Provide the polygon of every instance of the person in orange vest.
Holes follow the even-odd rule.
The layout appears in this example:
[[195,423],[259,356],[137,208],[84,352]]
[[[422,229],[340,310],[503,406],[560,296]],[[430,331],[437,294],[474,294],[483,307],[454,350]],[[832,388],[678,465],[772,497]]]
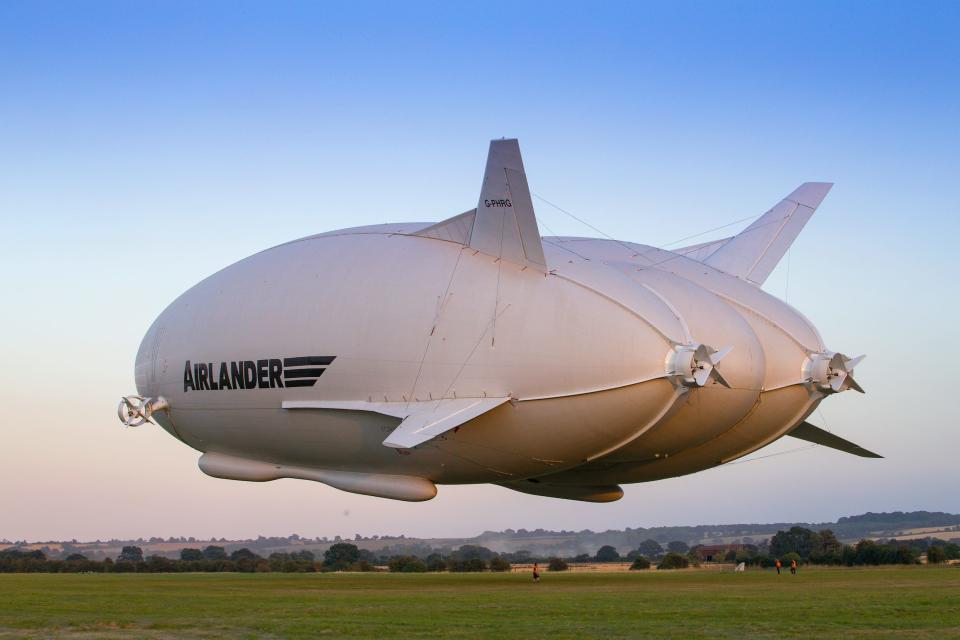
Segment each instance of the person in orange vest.
[[534,562],[532,574],[533,580],[535,582],[539,582],[540,580],[540,573],[539,571],[538,564]]
[[781,567],[782,565],[780,559],[776,559],[775,564],[776,570],[778,575],[780,575],[781,571]]
[[791,562],[791,575],[795,575],[797,571],[798,564],[796,559],[792,559]]

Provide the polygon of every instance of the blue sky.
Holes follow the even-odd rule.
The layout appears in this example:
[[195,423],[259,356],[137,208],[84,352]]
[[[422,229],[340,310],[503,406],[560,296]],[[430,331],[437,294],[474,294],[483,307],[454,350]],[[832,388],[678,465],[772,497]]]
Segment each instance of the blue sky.
[[[958,511],[960,431],[950,364],[959,360],[956,289],[960,124],[960,7],[957,3],[671,3],[667,4],[461,3],[101,3],[5,2],[0,5],[0,352],[0,501],[5,505],[0,538],[362,533],[463,534],[508,527],[581,529],[681,523],[827,519],[868,510],[921,509]],[[488,139],[519,136],[533,191],[615,237],[659,245],[764,211],[804,180],[828,180],[837,184],[792,251],[765,287],[808,314],[834,349],[869,355],[857,374],[869,395],[843,394],[824,403],[821,424],[889,457],[870,462],[817,448],[658,483],[631,486],[620,503],[598,507],[536,498],[493,487],[442,487],[438,499],[423,505],[389,503],[294,480],[259,485],[213,480],[195,469],[196,453],[156,430],[122,431],[113,413],[118,396],[133,391],[132,360],[141,337],[159,310],[200,278],[262,248],[311,233],[375,222],[441,219],[475,206]],[[594,231],[536,200],[543,234],[597,235]],[[763,454],[794,448],[778,443]]]

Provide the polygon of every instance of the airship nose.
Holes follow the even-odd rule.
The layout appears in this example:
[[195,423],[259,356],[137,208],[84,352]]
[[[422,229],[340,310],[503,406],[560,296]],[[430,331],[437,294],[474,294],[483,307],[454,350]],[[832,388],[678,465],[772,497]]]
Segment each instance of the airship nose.
[[135,379],[138,395],[150,397],[158,394],[158,386],[166,366],[166,360],[161,357],[161,350],[164,328],[155,323],[147,332],[140,344],[135,361]]

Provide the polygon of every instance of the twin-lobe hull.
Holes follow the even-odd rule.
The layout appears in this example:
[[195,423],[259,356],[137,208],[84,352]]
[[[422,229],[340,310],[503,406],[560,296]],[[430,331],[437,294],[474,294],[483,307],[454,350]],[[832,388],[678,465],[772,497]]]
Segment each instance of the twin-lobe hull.
[[[257,254],[206,279],[169,306],[150,329],[138,356],[138,388],[142,395],[165,397],[173,408],[160,420],[171,433],[198,450],[275,463],[322,469],[411,475],[442,483],[506,481],[547,476],[575,468],[603,470],[615,462],[616,474],[601,474],[608,483],[648,479],[650,461],[670,458],[668,476],[710,465],[697,456],[684,466],[682,456],[725,434],[745,450],[779,434],[804,412],[805,403],[766,415],[760,426],[735,428],[756,408],[764,381],[766,356],[761,340],[740,311],[717,295],[683,277],[662,270],[594,265],[583,259],[561,261],[550,275],[521,268],[449,242],[407,235],[420,225],[404,225],[386,230],[349,230],[304,239]],[[417,448],[401,452],[381,444],[401,420],[374,412],[332,409],[283,409],[288,401],[369,401],[397,403],[507,395],[513,400]],[[716,384],[689,390],[666,375],[665,358],[673,344],[693,339],[732,348],[722,367],[732,389]],[[222,371],[264,362],[267,374],[249,388],[219,381]],[[325,357],[311,386],[292,386],[304,378],[282,377],[311,369],[308,365],[272,370],[273,363]],[[206,388],[197,388],[201,364],[208,370]],[[548,255],[561,252],[548,244]]]

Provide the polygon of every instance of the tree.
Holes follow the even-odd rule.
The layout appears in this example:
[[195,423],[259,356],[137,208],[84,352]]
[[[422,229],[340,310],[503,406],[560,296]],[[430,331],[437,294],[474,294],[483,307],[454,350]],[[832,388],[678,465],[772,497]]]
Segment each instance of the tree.
[[560,558],[556,557],[551,557],[548,561],[548,567],[547,567],[549,571],[564,571],[568,570],[568,566],[567,562]]
[[872,540],[862,539],[855,545],[855,564],[866,564],[877,565],[881,564],[883,551],[879,545]]
[[612,545],[605,545],[599,548],[595,556],[595,560],[598,562],[615,562],[619,560],[620,556],[617,550]]
[[137,546],[124,546],[117,558],[117,562],[141,563],[144,559],[142,549]]
[[659,563],[658,568],[659,570],[682,569],[687,568],[690,563],[688,558],[678,553],[672,552],[668,552]]
[[[230,555],[230,560],[235,561],[245,560],[252,561],[259,560],[261,556],[259,556],[247,548],[242,548],[232,552]],[[183,555],[181,551],[181,560]],[[312,553],[310,561],[312,562]]]
[[429,570],[426,564],[418,558],[411,556],[398,556],[391,559],[388,563],[389,572],[416,573],[425,572]]
[[67,561],[85,561],[89,559],[82,554],[78,553],[70,553],[66,558]]
[[668,543],[667,548],[668,551],[680,554],[686,554],[690,549],[689,545],[683,541],[679,541],[675,540]]
[[486,568],[486,563],[482,560],[478,558],[473,558],[465,560],[451,559],[448,565],[449,571],[454,572],[483,572]]
[[832,530],[828,529],[824,529],[816,533],[817,537],[818,545],[812,548],[808,557],[812,562],[820,564],[837,564],[842,561],[843,549],[843,545],[836,537]]
[[169,572],[175,572],[178,568],[175,561],[158,555],[152,555],[146,560],[147,571],[154,573]]
[[895,561],[899,564],[915,564],[918,562],[913,549],[906,545],[898,545],[894,554]]
[[[291,558],[295,561],[312,565],[315,561],[315,557],[312,551],[306,549],[291,553]],[[358,549],[358,561],[360,557],[360,553]]]
[[642,555],[638,555],[634,560],[629,570],[642,570],[651,568],[651,563],[649,559]]
[[183,548],[180,552],[180,561],[199,561],[204,559],[203,553],[201,550],[193,548]]
[[788,531],[779,531],[771,538],[769,546],[771,556],[780,557],[794,551],[802,558],[808,558],[812,551],[821,549],[822,543],[820,536],[812,530],[803,527],[795,526]]
[[663,548],[657,540],[647,539],[638,546],[638,550],[640,554],[648,557],[649,558],[658,558],[663,555]]
[[498,555],[490,559],[489,563],[489,567],[491,571],[496,572],[507,572],[511,570],[511,564],[505,559]]
[[455,557],[462,560],[479,559],[485,561],[490,560],[495,554],[493,551],[485,547],[477,545],[462,545],[454,554]]
[[928,564],[938,564],[946,562],[946,553],[944,548],[938,545],[933,545],[927,551],[927,560]]
[[960,559],[960,545],[951,542],[944,545],[944,549],[947,559]]
[[221,546],[209,545],[202,552],[204,559],[211,560],[227,560],[227,555],[225,549]]
[[340,542],[333,545],[324,552],[324,566],[336,571],[345,570],[358,561],[359,557],[359,550],[357,546],[350,543]]
[[428,571],[434,572],[445,571],[447,568],[447,564],[443,557],[438,553],[431,553],[425,560],[427,565]]

